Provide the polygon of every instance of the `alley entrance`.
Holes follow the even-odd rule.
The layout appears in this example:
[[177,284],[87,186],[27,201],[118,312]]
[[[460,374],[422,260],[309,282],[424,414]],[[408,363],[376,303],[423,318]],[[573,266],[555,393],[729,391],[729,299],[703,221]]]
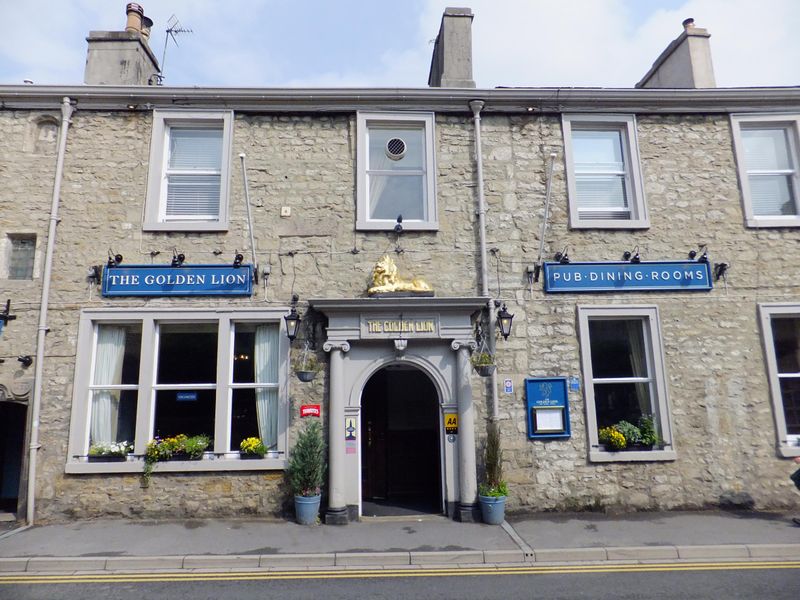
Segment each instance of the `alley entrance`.
[[0,403],[0,512],[16,512],[18,503],[19,489],[23,452],[27,406],[23,404],[5,401]]
[[428,376],[416,368],[393,365],[384,368],[373,375],[363,389],[361,401],[361,428],[362,516],[386,516],[425,513],[442,513],[439,404],[437,392]]

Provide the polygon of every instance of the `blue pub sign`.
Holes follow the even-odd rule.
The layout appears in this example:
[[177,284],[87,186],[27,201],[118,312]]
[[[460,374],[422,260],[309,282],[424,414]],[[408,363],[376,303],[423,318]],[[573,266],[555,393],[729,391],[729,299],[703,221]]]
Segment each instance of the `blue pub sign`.
[[544,264],[544,290],[548,293],[559,293],[647,291],[707,291],[712,289],[711,268],[709,262],[691,261],[658,261],[635,263],[625,262],[582,262],[562,264],[549,262]]
[[102,296],[250,296],[252,292],[253,268],[248,264],[243,264],[237,267],[230,265],[198,265],[174,267],[167,265],[131,265],[104,268],[102,282]]
[[526,406],[528,429],[528,437],[533,439],[548,438],[567,438],[571,436],[567,384],[567,377],[538,377],[536,378],[526,378],[525,383]]

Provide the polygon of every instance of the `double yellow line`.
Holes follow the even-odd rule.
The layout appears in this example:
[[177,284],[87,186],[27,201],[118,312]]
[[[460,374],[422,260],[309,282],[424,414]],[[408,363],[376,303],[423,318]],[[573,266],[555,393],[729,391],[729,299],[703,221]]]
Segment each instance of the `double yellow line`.
[[466,567],[440,568],[366,569],[290,571],[202,572],[80,574],[76,575],[52,574],[24,574],[0,575],[0,585],[115,583],[142,583],[165,582],[298,580],[319,579],[374,579],[416,577],[440,577],[571,574],[645,572],[722,571],[788,569],[800,569],[800,561],[762,561],[758,562],[718,562],[627,564],[609,564],[542,566]]

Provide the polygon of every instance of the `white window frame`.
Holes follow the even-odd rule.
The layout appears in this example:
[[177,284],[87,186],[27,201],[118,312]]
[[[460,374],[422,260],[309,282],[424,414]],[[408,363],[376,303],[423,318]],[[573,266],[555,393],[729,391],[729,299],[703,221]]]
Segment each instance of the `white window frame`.
[[[666,371],[658,307],[641,305],[605,305],[601,306],[577,306],[586,413],[586,428],[589,446],[589,462],[619,462],[664,461],[676,460],[677,456],[674,446],[666,379],[665,375]],[[644,341],[648,348],[647,360],[652,406],[658,417],[661,427],[660,434],[664,443],[663,449],[636,451],[609,452],[599,443],[591,355],[589,324],[590,319],[631,319],[636,318],[643,320]]]
[[[213,111],[154,110],[150,152],[147,192],[144,215],[143,230],[148,231],[227,231],[229,222],[229,188],[231,151],[233,127],[233,113],[229,111]],[[164,214],[166,204],[167,168],[170,126],[221,126],[223,132],[220,183],[219,215],[217,220],[165,219]]]
[[[774,114],[763,115],[751,114],[733,114],[731,118],[731,123],[735,155],[745,217],[745,222],[748,227],[800,227],[800,115]],[[789,150],[794,169],[794,175],[792,179],[795,206],[798,214],[781,216],[759,216],[754,214],[752,205],[748,171],[746,166],[744,148],[741,132],[743,126],[747,128],[762,128],[783,127],[789,129]]]
[[[80,316],[67,464],[64,470],[68,473],[141,473],[144,464],[143,459],[147,443],[153,438],[156,390],[166,388],[156,383],[158,336],[158,325],[165,324],[212,322],[220,324],[217,347],[217,381],[210,386],[216,389],[214,448],[208,450],[202,460],[158,462],[157,472],[187,472],[285,469],[287,461],[287,435],[289,411],[288,389],[289,375],[289,343],[285,333],[284,316],[289,307],[268,309],[155,309],[151,310],[105,309],[84,310]],[[98,325],[123,324],[142,325],[137,407],[133,457],[126,462],[87,462],[91,414],[90,405],[92,376]],[[233,324],[242,322],[273,323],[279,326],[278,435],[277,451],[269,452],[264,459],[240,460],[238,450],[230,450],[230,429],[232,410],[232,393],[234,388],[247,387],[232,382],[234,331]]]
[[777,449],[780,456],[785,457],[793,457],[800,456],[800,436],[788,436],[776,357],[771,323],[772,317],[793,317],[800,318],[800,304],[776,303],[758,304],[759,318],[762,332],[768,377],[777,437]]
[[[594,228],[599,229],[642,229],[650,226],[643,186],[637,136],[636,120],[634,115],[563,114],[562,119],[568,194],[570,227],[574,229]],[[594,125],[599,130],[615,129],[622,132],[623,150],[623,158],[625,166],[625,186],[631,212],[629,219],[593,219],[581,218],[578,205],[574,156],[572,140],[573,122],[576,129],[592,129]]]
[[439,227],[436,196],[436,163],[434,154],[435,148],[434,113],[389,113],[357,112],[357,218],[356,229],[361,230],[373,230],[378,231],[393,230],[396,224],[396,219],[370,219],[369,214],[369,184],[367,171],[369,148],[369,126],[374,125],[390,126],[419,125],[424,129],[425,166],[424,187],[424,207],[427,218],[422,220],[403,219],[403,230],[437,231]]

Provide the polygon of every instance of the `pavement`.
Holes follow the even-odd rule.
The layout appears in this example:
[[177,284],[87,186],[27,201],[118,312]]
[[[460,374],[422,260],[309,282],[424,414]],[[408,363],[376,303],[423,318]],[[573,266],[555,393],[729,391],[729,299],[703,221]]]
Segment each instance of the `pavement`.
[[0,531],[0,573],[59,572],[213,570],[364,568],[500,566],[563,563],[717,561],[800,561],[800,528],[792,523],[790,514],[755,512],[704,511],[700,512],[655,512],[615,515],[600,513],[555,513],[512,515],[500,526],[454,522],[442,516],[370,518],[343,526],[303,526],[283,520],[257,519],[187,520],[177,521],[98,520],[39,525],[23,530]]

